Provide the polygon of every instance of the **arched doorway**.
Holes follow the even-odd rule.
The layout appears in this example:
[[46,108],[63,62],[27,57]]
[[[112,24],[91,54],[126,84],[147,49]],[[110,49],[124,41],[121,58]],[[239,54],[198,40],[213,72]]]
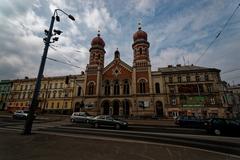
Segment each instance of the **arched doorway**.
[[110,106],[109,101],[104,101],[102,104],[102,114],[105,115],[109,115],[109,110]]
[[81,103],[80,102],[76,102],[75,105],[74,112],[79,112],[80,110]]
[[113,113],[111,114],[115,115],[119,115],[119,108],[120,104],[119,101],[115,100],[114,102],[113,100]]
[[130,113],[130,104],[129,100],[125,99],[124,101],[123,99],[123,116],[124,116],[128,117]]
[[156,104],[156,116],[161,117],[163,116],[163,105],[161,101],[157,101]]

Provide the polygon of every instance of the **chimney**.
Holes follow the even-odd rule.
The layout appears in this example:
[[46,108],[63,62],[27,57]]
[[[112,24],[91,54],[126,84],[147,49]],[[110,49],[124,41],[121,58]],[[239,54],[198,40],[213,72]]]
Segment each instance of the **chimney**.
[[181,67],[181,64],[177,64],[176,67]]
[[172,65],[168,65],[168,68],[172,68],[173,66]]

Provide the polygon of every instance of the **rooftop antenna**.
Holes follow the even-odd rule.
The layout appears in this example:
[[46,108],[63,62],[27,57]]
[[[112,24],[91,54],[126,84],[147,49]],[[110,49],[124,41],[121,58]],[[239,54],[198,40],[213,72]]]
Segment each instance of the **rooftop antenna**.
[[183,55],[184,67],[186,65],[185,62],[185,57]]

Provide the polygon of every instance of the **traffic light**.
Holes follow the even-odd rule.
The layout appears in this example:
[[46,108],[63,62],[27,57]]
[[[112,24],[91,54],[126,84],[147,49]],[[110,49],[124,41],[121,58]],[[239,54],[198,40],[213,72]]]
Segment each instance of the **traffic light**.
[[65,80],[65,84],[69,84],[69,76],[66,76]]

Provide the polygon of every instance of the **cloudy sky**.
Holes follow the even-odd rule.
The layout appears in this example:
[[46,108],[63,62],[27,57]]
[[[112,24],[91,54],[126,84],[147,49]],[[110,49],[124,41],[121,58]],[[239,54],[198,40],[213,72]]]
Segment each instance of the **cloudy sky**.
[[137,30],[137,24],[140,20],[142,24],[142,29],[148,33],[148,37],[150,44],[150,53],[152,66],[152,70],[157,70],[158,67],[164,67],[170,64],[174,65],[179,64],[193,64],[201,66],[212,67],[222,69],[221,73],[222,79],[230,83],[240,83],[240,19],[240,9],[238,9],[225,29],[215,42],[196,64],[197,60],[211,42],[217,35],[240,2],[239,0],[128,0],[70,0],[1,0],[0,9],[0,79],[7,79],[24,78],[25,76],[36,77],[38,70],[44,46],[42,38],[44,38],[44,29],[48,29],[54,9],[59,8],[74,16],[76,20],[74,23],[63,14],[59,12],[61,22],[55,22],[55,29],[63,30],[63,34],[59,37],[59,41],[53,44],[53,48],[49,48],[48,57],[54,58],[81,67],[81,68],[73,67],[47,60],[44,73],[45,76],[51,76],[73,74],[78,74],[85,69],[88,62],[90,45],[91,41],[97,34],[98,28],[106,44],[105,65],[109,63],[113,58],[114,51],[118,48],[121,54],[121,59],[132,65],[133,58],[131,45],[133,41],[132,36]]

